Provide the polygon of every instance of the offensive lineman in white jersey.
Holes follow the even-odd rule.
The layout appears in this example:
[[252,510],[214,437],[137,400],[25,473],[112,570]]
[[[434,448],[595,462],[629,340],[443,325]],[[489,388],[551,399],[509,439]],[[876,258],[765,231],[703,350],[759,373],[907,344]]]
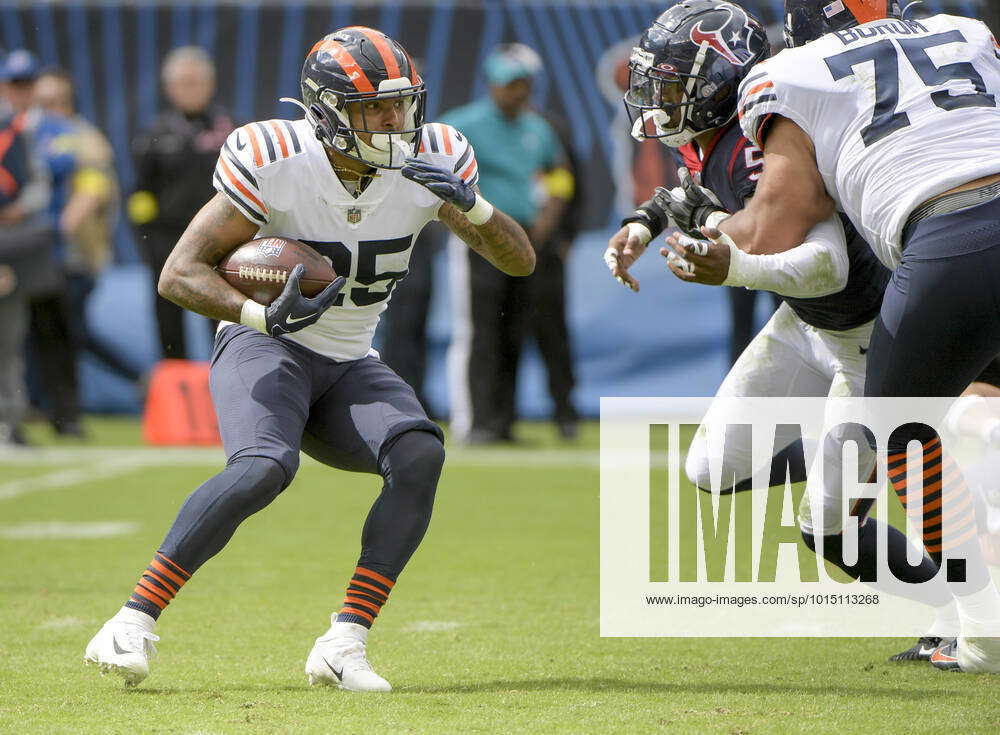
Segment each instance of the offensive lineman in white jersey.
[[[535,257],[523,228],[478,195],[475,155],[467,139],[450,126],[423,122],[425,87],[408,54],[400,45],[377,30],[354,25],[326,36],[309,51],[301,76],[305,120],[254,122],[235,131],[222,148],[214,179],[218,194],[195,216],[168,259],[159,284],[160,293],[183,306],[221,321],[212,362],[211,387],[228,462],[225,469],[198,488],[185,502],[166,537],[122,609],[90,640],[84,660],[121,675],[130,686],[147,677],[156,619],[190,576],[226,544],[242,521],[271,502],[291,482],[298,466],[300,448],[321,462],[342,469],[380,474],[385,483],[364,524],[361,554],[341,609],[331,616],[331,628],[317,639],[304,667],[310,681],[358,691],[388,691],[391,686],[373,671],[365,656],[368,631],[428,525],[444,454],[441,431],[425,414],[410,387],[378,359],[370,347],[374,330],[396,281],[406,275],[410,248],[424,224],[437,217],[495,267],[511,275],[531,274]],[[300,265],[292,271],[282,295],[267,307],[246,298],[214,272],[214,265],[242,243],[262,234],[299,239],[329,259],[340,277],[313,299],[299,292]]]
[[[865,396],[958,396],[1000,351],[1000,49],[982,22],[943,14],[919,21],[902,19],[897,3],[883,0],[785,0],[785,33],[790,48],[756,68],[741,85],[740,118],[746,136],[765,151],[764,174],[748,207],[707,232],[716,242],[711,249],[775,254],[796,246],[811,227],[837,209],[844,211],[885,265],[894,270],[869,347]],[[918,424],[906,424],[887,446],[891,483],[906,503],[906,445],[916,439],[924,445],[923,477],[944,478],[944,482],[925,484],[922,508],[910,513],[924,528],[924,545],[943,569],[949,559],[980,559],[970,493],[932,430]],[[996,638],[1000,598],[983,564],[971,563],[958,603],[964,636],[932,654],[934,666],[965,671],[1000,671],[1000,639]],[[942,537],[946,512],[948,527],[959,532]]]
[[[705,492],[739,492],[750,489],[753,473],[751,433],[727,417],[735,398],[801,396],[862,397],[869,338],[890,274],[842,214],[812,229],[808,242],[784,253],[743,257],[740,267],[729,268],[729,250],[715,282],[779,292],[784,302],[727,373],[688,450],[684,468],[691,483]],[[643,34],[630,60],[630,86],[625,98],[636,138],[654,138],[669,146],[695,145],[689,156],[700,160],[699,183],[681,168],[682,187],[669,192],[662,188],[633,214],[611,240],[606,259],[613,273],[633,289],[639,286],[627,270],[653,236],[668,228],[667,215],[687,236],[701,238],[700,227],[743,208],[754,192],[762,167],[736,120],[738,85],[770,50],[764,27],[742,8],[724,0],[682,0],[659,16]],[[842,446],[848,435],[817,455],[823,471],[808,472],[801,437],[787,426],[776,433],[769,485],[808,481],[797,518],[805,543],[815,551],[821,535],[825,557],[854,579],[876,581],[875,589],[911,597],[935,608],[935,619],[924,637],[889,661],[925,660],[958,625],[953,597],[937,574],[937,567],[926,555],[915,568],[904,563],[911,545],[900,530],[870,515],[871,501],[853,503],[848,517],[843,511]],[[878,538],[886,538],[887,558],[903,584],[876,579]],[[866,477],[876,460],[863,438],[857,437],[859,470]],[[843,532],[856,523],[859,550],[854,560],[843,552]],[[671,271],[686,281],[704,273],[704,263],[693,269],[672,258]],[[719,484],[712,483],[712,458],[720,453]],[[720,442],[709,442],[709,432],[719,429]]]

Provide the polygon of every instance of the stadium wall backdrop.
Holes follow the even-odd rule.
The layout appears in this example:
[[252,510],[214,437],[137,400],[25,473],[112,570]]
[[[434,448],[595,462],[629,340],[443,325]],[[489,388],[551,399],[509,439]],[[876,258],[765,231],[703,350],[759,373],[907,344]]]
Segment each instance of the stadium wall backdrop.
[[[297,109],[277,101],[281,96],[298,96],[298,74],[305,52],[319,35],[351,23],[376,27],[402,42],[416,57],[428,87],[428,120],[486,91],[478,70],[486,54],[500,42],[519,40],[539,50],[548,69],[536,88],[536,104],[570,120],[574,146],[586,167],[588,200],[583,228],[601,227],[619,215],[609,204],[616,200],[610,135],[621,106],[600,91],[598,66],[609,62],[605,51],[629,37],[638,35],[672,0],[628,0],[370,0],[366,2],[195,2],[131,3],[1,0],[0,5],[1,44],[8,49],[27,48],[37,53],[45,65],[64,65],[73,75],[82,113],[105,131],[114,146],[121,184],[127,192],[135,179],[128,145],[137,132],[148,126],[161,104],[158,77],[160,60],[171,48],[195,43],[210,51],[218,64],[219,98],[238,121],[298,116]],[[989,15],[1000,26],[1000,9],[983,0],[926,0],[929,11],[951,10],[973,17]],[[746,0],[742,3],[770,25],[780,16],[782,0]],[[119,225],[116,246],[120,261],[136,259],[127,226]]]

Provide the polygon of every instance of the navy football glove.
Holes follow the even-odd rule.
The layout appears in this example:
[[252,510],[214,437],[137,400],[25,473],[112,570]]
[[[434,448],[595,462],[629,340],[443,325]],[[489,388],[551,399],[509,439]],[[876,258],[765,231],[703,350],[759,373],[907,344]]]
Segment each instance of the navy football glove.
[[282,293],[265,309],[265,325],[267,333],[275,338],[282,334],[295,332],[316,322],[320,317],[333,303],[346,281],[343,276],[338,277],[313,298],[308,298],[302,295],[299,284],[305,269],[302,264],[297,264],[290,273]]
[[444,168],[435,166],[415,158],[407,158],[401,172],[403,176],[425,187],[446,202],[450,203],[463,212],[468,212],[476,204],[476,192],[457,175]]
[[664,210],[674,221],[677,227],[689,236],[696,238],[704,238],[699,229],[707,222],[709,215],[717,211],[724,211],[724,207],[712,191],[696,183],[687,168],[682,167],[678,169],[681,186],[669,191],[663,187],[658,187],[652,201]]

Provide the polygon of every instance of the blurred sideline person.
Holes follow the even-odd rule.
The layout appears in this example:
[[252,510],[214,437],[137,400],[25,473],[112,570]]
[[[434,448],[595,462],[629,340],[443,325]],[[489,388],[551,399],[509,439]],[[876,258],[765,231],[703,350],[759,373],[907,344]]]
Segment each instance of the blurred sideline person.
[[177,47],[165,56],[161,71],[162,86],[170,107],[159,114],[150,128],[142,133],[133,143],[136,169],[136,190],[128,199],[128,216],[136,226],[140,251],[150,268],[159,338],[163,358],[186,359],[190,356],[184,334],[183,309],[156,293],[156,286],[164,263],[192,217],[212,194],[211,181],[219,150],[234,127],[230,116],[214,99],[216,89],[215,66],[207,52],[198,46]]
[[72,126],[67,120],[47,113],[38,106],[35,93],[39,64],[33,53],[20,48],[8,54],[4,63],[3,95],[17,116],[17,125],[25,130],[36,154],[46,168],[51,187],[48,210],[52,232],[51,251],[55,260],[46,283],[34,287],[30,300],[29,353],[29,378],[34,402],[42,407],[56,432],[63,435],[82,436],[77,368],[77,351],[70,325],[72,308],[66,293],[67,241],[56,225],[68,201],[76,164],[71,147]]
[[[625,98],[636,134],[676,147],[691,144],[702,170],[702,181],[711,191],[695,184],[686,168],[681,170],[682,187],[669,192],[662,189],[612,238],[606,260],[613,274],[635,291],[639,285],[627,270],[646,249],[646,243],[668,226],[667,216],[690,236],[701,237],[700,227],[720,221],[753,199],[762,170],[760,152],[743,135],[735,115],[739,85],[770,52],[765,31],[756,19],[734,4],[717,0],[688,0],[663,13],[645,33],[632,55],[630,88]],[[737,360],[715,395],[721,399],[775,396],[851,397],[863,395],[868,343],[889,274],[848,221],[835,216],[811,229],[802,243],[780,256],[754,256],[742,279],[725,264],[717,266],[722,278],[701,278],[714,264],[705,257],[696,270],[700,282],[770,290],[783,296],[785,302]],[[859,557],[854,563],[845,563],[842,551],[843,530],[841,468],[832,465],[824,469],[823,482],[809,481],[797,518],[806,545],[816,550],[815,535],[823,535],[825,556],[854,579],[870,580],[877,563],[877,539],[885,536],[890,560],[905,560],[909,545],[903,532],[867,515],[872,502],[854,509],[858,519]],[[937,617],[925,637],[891,660],[927,659],[957,623],[952,595],[939,579],[933,586],[920,585],[917,599],[935,608]],[[716,446],[725,446],[719,491],[727,493],[749,489],[753,471],[749,431],[732,424]],[[684,467],[691,482],[704,491],[712,492],[709,431],[727,425],[724,401],[712,403],[690,446]],[[772,461],[771,485],[808,480],[803,450],[796,431],[774,440],[780,450]],[[921,565],[900,576],[908,582],[923,582],[935,576],[939,567],[926,555]],[[888,584],[883,580],[876,584],[882,591],[912,597],[916,586]],[[671,270],[686,281],[693,277],[674,256]],[[874,464],[874,453],[858,457],[866,475]],[[718,33],[696,42],[697,30],[711,28]]]
[[[947,14],[906,21],[897,2],[886,0],[786,0],[784,18],[787,49],[759,67],[743,81],[739,105],[741,125],[749,140],[764,151],[764,170],[754,198],[739,212],[704,232],[710,239],[683,246],[688,251],[729,257],[728,271],[740,272],[745,254],[782,254],[797,246],[804,233],[838,209],[844,211],[885,265],[893,270],[869,344],[864,397],[958,396],[1000,352],[1000,278],[1000,158],[995,154],[1000,138],[1000,47],[984,23]],[[922,503],[907,512],[923,529],[924,546],[942,568],[953,558],[966,569],[964,582],[953,582],[961,624],[961,637],[933,652],[930,661],[937,668],[970,672],[1000,672],[1000,594],[990,579],[976,535],[975,504],[961,472],[942,449],[937,433],[924,424],[910,423],[895,431],[887,446],[891,482],[906,508],[908,479],[906,449],[911,440],[923,444],[922,478],[942,475],[942,482],[924,484]],[[882,71],[874,74],[855,71],[873,62]]]
[[[415,237],[429,221],[437,218],[498,269],[515,276],[529,275],[534,268],[534,254],[524,229],[477,192],[475,159],[469,140],[449,125],[423,122],[426,88],[403,47],[377,30],[353,25],[322,38],[307,55],[300,80],[306,119],[254,122],[233,131],[223,146],[213,178],[218,192],[195,216],[166,263],[159,286],[163,295],[220,323],[211,370],[211,386],[228,464],[199,488],[187,500],[124,607],[90,641],[84,658],[134,684],[146,677],[157,618],[192,574],[226,545],[241,522],[270,503],[292,482],[298,467],[300,448],[322,463],[341,469],[381,475],[385,483],[362,528],[360,556],[341,608],[310,651],[305,668],[311,684],[327,684],[357,691],[389,691],[391,685],[374,672],[365,654],[369,630],[428,526],[444,456],[443,433],[425,414],[412,390],[371,351],[372,337],[397,279],[404,277]],[[301,265],[292,269],[281,295],[268,306],[249,300],[213,270],[222,257],[259,234],[303,240],[337,265],[342,274],[313,299],[300,295]]]
[[[458,440],[475,444],[513,440],[512,428],[516,415],[516,381],[521,348],[526,335],[532,307],[532,285],[529,280],[513,278],[494,269],[482,258],[470,252],[454,237],[449,244],[449,264],[452,289],[453,333],[448,355],[451,427]],[[538,53],[521,43],[502,45],[485,60],[483,72],[490,86],[489,96],[444,114],[444,119],[467,136],[477,151],[481,187],[485,195],[510,215],[526,230],[536,251],[554,233],[566,204],[564,196],[545,195],[539,202],[537,180],[544,175],[566,167],[557,135],[543,117],[528,108],[533,79],[542,67]],[[556,396],[569,393],[560,387]]]
[[68,196],[56,224],[64,241],[66,290],[71,338],[78,351],[88,351],[110,370],[128,380],[139,380],[139,373],[101,343],[88,328],[86,320],[86,304],[97,278],[110,262],[112,250],[112,231],[119,212],[120,198],[111,145],[103,134],[93,125],[77,113],[71,77],[64,69],[43,69],[36,82],[35,95],[38,106],[48,114],[71,123],[71,130],[58,142],[61,148],[70,152],[74,159],[73,173],[68,184]]
[[36,283],[48,280],[51,268],[50,253],[52,232],[46,213],[49,193],[47,176],[25,133],[21,131],[11,109],[0,109],[0,236],[0,321],[3,325],[0,335],[0,446],[25,443],[21,426],[28,403],[28,393],[25,381],[24,350],[28,324],[28,300]]
[[547,113],[544,117],[558,137],[564,155],[563,166],[547,171],[540,180],[541,195],[565,203],[557,222],[548,236],[536,246],[536,270],[529,279],[531,284],[531,309],[528,321],[528,333],[533,335],[546,368],[548,388],[554,407],[554,419],[560,435],[566,440],[577,437],[579,418],[572,400],[572,391],[575,384],[571,339],[567,319],[566,266],[574,241],[579,231],[584,199],[579,163],[573,151],[568,126],[564,120]]

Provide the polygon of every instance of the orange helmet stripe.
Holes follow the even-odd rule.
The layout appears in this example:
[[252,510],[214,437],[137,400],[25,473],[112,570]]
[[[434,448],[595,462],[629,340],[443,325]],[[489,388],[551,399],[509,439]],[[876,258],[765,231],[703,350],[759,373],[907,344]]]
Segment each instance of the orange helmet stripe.
[[323,39],[315,44],[309,53],[326,52],[333,56],[352,82],[358,91],[364,93],[374,93],[375,90],[367,76],[350,53],[338,42],[331,40]]
[[389,79],[401,78],[401,74],[397,60],[390,45],[387,41],[385,35],[379,31],[365,26],[352,26],[348,29],[360,31],[367,39],[373,43],[378,51],[386,68],[387,74]]

